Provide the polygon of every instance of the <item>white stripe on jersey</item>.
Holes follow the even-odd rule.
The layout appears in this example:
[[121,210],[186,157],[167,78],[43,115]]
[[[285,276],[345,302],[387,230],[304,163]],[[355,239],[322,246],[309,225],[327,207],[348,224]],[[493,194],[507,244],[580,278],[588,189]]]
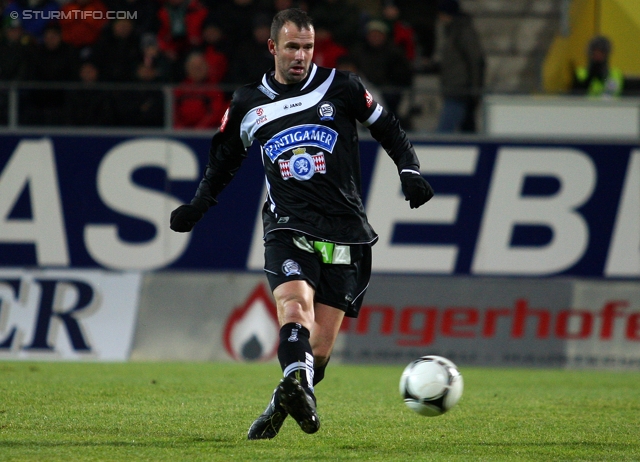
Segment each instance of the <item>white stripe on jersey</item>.
[[317,68],[317,66],[316,65],[312,63],[311,68],[310,74],[309,78],[306,83],[301,89],[302,92],[313,80],[314,79]]
[[382,111],[383,107],[379,104],[378,103],[375,109],[371,115],[367,120],[363,122],[364,127],[368,127],[371,125],[376,122],[382,113]]
[[[323,98],[334,80],[335,72],[333,68],[328,78],[319,86],[308,94],[302,95],[296,91],[291,97],[275,102],[270,103],[253,108],[247,112],[242,121],[240,129],[240,135],[244,145],[247,149],[252,144],[256,131],[263,126],[280,118],[306,110],[318,104]],[[309,81],[316,74],[313,71]]]
[[[269,208],[271,212],[275,214],[275,208],[276,206],[270,192],[271,190],[271,186],[268,179],[267,175],[265,173],[265,180],[266,192],[267,194],[265,200],[269,202]],[[263,168],[264,166],[264,155],[262,146],[260,146],[261,153],[261,157],[263,164]]]

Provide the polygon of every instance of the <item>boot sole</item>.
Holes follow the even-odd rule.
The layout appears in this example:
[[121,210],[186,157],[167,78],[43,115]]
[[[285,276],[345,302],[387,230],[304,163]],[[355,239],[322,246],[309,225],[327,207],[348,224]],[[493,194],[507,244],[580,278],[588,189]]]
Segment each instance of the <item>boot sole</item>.
[[301,386],[298,381],[290,377],[285,377],[281,382],[279,386],[280,400],[280,404],[294,419],[305,433],[310,434],[317,432],[320,427],[320,422],[311,400],[307,395],[305,391]]

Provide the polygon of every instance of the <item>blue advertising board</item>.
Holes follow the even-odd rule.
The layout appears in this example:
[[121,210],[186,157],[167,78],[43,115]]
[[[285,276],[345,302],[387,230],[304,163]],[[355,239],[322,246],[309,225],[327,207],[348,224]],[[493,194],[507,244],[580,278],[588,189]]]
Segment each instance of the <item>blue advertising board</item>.
[[[414,141],[423,173],[433,186],[437,196],[425,206],[412,211],[402,197],[394,164],[375,141],[360,141],[364,199],[369,217],[380,238],[374,249],[374,272],[498,276],[571,276],[605,278],[640,278],[640,147],[635,144],[595,143],[468,141]],[[170,211],[192,198],[207,160],[210,136],[161,137],[93,135],[0,135],[0,267],[96,268],[134,270],[186,269],[225,271],[259,270],[261,256],[259,211],[264,200],[264,180],[259,152],[254,145],[238,174],[219,197],[219,204],[208,212],[192,233],[182,234],[168,230]]]

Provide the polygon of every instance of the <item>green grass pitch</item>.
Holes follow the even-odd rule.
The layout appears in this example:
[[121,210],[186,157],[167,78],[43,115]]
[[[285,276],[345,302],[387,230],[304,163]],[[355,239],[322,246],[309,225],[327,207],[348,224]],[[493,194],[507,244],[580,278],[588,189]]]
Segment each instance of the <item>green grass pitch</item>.
[[305,435],[291,419],[286,421],[277,439],[261,441],[247,441],[246,432],[253,419],[262,412],[280,376],[278,364],[182,363],[101,363],[0,361],[0,460],[74,461],[79,460],[131,461],[188,460],[237,461],[273,460],[277,461],[372,460],[376,461],[575,460],[640,461],[640,372],[582,371],[527,369],[461,368],[466,387],[459,405],[443,416],[430,418],[417,415],[404,406],[398,391],[398,381],[404,366],[357,366],[330,364],[325,379],[316,389],[322,426],[318,434]]

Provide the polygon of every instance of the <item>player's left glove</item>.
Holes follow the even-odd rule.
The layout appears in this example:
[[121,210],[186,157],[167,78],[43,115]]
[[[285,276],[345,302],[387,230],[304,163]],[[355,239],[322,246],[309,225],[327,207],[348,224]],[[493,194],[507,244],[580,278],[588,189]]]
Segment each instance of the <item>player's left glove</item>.
[[170,228],[177,232],[190,232],[198,221],[203,217],[208,208],[208,206],[200,199],[196,198],[189,204],[184,204],[172,211],[170,218]]
[[419,172],[412,170],[403,170],[400,174],[403,194],[405,195],[405,200],[409,201],[411,209],[419,207],[428,201],[433,197],[434,192],[431,186],[422,176]]

